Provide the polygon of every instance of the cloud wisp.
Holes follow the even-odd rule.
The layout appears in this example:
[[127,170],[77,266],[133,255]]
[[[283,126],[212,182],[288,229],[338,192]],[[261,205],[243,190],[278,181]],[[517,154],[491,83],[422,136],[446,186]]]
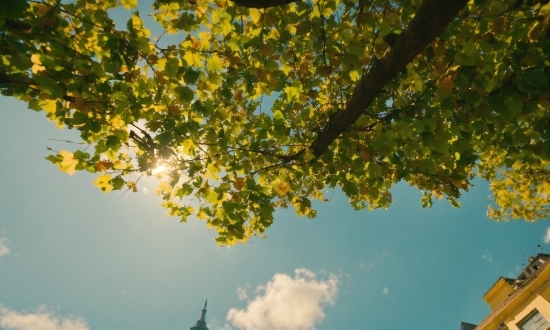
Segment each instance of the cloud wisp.
[[299,330],[314,329],[315,325],[321,323],[325,316],[324,307],[334,303],[338,293],[338,279],[336,275],[330,273],[327,280],[318,280],[316,274],[309,270],[302,268],[295,270],[295,277],[278,273],[265,285],[259,286],[256,290],[256,297],[248,301],[247,307],[241,310],[234,308],[230,309],[227,315],[227,319],[235,327],[246,330],[259,329],[294,329]]
[[484,259],[489,262],[492,262],[493,260],[492,256],[489,250],[487,250],[483,253],[482,258],[483,259]]
[[550,227],[549,227],[546,232],[544,237],[544,241],[546,244],[550,244]]
[[9,309],[0,304],[0,328],[8,330],[89,330],[90,328],[83,318],[79,317],[60,317],[49,311],[44,306],[40,306],[36,311],[32,312],[23,311],[21,312]]
[[382,294],[385,295],[389,292],[389,291],[388,287],[384,287],[382,291]]
[[237,287],[237,292],[239,300],[244,300],[248,298],[248,295],[245,289],[241,287],[239,287],[238,289]]
[[7,245],[8,245],[8,239],[5,237],[0,237],[0,256],[10,255],[10,250]]

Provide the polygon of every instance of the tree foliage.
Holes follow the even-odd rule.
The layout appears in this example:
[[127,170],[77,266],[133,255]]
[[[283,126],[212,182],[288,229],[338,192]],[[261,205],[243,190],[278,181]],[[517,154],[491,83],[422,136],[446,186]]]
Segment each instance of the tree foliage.
[[[218,243],[228,245],[262,234],[271,225],[275,208],[292,206],[299,215],[315,217],[312,200],[325,200],[325,189],[342,189],[354,209],[388,208],[392,202],[391,187],[402,180],[422,191],[422,206],[430,206],[433,198],[447,198],[455,207],[462,192],[468,190],[474,177],[489,180],[496,204],[489,207],[488,215],[496,220],[522,218],[528,221],[548,217],[550,197],[550,85],[550,5],[547,0],[423,0],[307,0],[155,0],[151,14],[166,33],[181,35],[181,42],[164,46],[160,35],[152,36],[136,8],[136,0],[75,1],[68,3],[51,0],[26,1],[16,0],[0,4],[0,92],[27,102],[30,109],[43,112],[60,127],[79,130],[87,150],[61,151],[47,158],[68,174],[83,170],[99,174],[94,184],[104,191],[127,189],[136,191],[140,173],[161,178],[157,191],[169,213],[184,220],[194,215],[218,232]],[[133,12],[125,30],[116,29],[110,10],[121,5]]]

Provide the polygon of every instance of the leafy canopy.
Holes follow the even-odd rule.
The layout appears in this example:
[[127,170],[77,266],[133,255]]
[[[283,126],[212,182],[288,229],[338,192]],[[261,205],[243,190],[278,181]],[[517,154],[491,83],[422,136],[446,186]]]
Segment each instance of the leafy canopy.
[[[217,231],[219,244],[228,245],[262,234],[272,223],[275,208],[292,206],[300,216],[316,217],[311,200],[325,200],[325,189],[342,189],[354,209],[388,208],[392,202],[391,187],[402,180],[422,191],[422,206],[430,206],[433,198],[446,198],[457,207],[461,192],[468,190],[474,177],[489,180],[496,206],[489,206],[488,215],[495,219],[522,218],[530,222],[550,215],[550,85],[550,4],[540,0],[411,1],[292,0],[156,0],[151,14],[166,33],[181,35],[181,42],[167,46],[144,25],[135,0],[74,1],[69,3],[51,0],[0,2],[0,92],[27,102],[30,109],[42,112],[60,127],[79,130],[86,150],[61,151],[46,158],[69,174],[82,170],[99,174],[94,184],[104,191],[127,189],[136,191],[140,174],[157,176],[162,180],[157,190],[170,214],[184,220],[193,215]],[[122,5],[133,12],[125,30],[117,30],[108,10]]]

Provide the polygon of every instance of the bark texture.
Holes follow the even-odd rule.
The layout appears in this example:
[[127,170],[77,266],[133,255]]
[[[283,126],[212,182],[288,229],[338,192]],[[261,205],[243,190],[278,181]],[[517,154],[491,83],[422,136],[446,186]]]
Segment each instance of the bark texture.
[[[374,65],[367,74],[360,81],[356,87],[344,110],[333,114],[310,147],[316,157],[320,157],[337,137],[344,132],[361,116],[374,100],[376,95],[382,90],[386,83],[392,79],[429,44],[448,26],[469,0],[424,0],[415,16],[403,33],[398,36],[390,50],[381,58]],[[251,0],[249,2],[259,2]]]
[[238,5],[250,8],[267,8],[285,5],[291,3],[296,2],[302,0],[233,0],[234,3]]

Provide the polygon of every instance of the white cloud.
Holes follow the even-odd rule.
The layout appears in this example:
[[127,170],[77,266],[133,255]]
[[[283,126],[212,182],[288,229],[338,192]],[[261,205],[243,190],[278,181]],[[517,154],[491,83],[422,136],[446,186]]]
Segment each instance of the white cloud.
[[86,322],[82,318],[68,317],[60,317],[49,311],[43,306],[39,307],[35,312],[30,312],[24,311],[20,312],[9,309],[0,304],[0,328],[8,330],[88,330],[90,329]]
[[373,269],[374,266],[372,262],[360,262],[359,267],[362,271],[368,271],[372,269]]
[[4,237],[0,237],[0,256],[8,255],[10,252],[10,250],[7,245],[8,243],[8,239]]
[[148,192],[149,192],[147,188],[143,188],[143,192],[144,194],[148,194]]
[[492,262],[492,256],[490,252],[488,251],[490,250],[486,250],[482,256],[482,259],[484,259],[490,262]]
[[389,290],[388,287],[384,287],[382,291],[382,294],[385,295],[387,294]]
[[544,237],[544,241],[546,244],[550,244],[550,227],[549,227],[546,232],[546,233]]
[[243,288],[239,287],[237,290],[237,292],[239,300],[244,300],[248,298],[248,296],[246,290]]
[[288,275],[276,273],[266,285],[259,286],[256,290],[257,296],[249,302],[247,307],[243,311],[235,308],[230,309],[227,315],[227,320],[240,329],[297,329],[314,329],[315,325],[321,322],[325,318],[324,309],[325,305],[333,305],[338,292],[338,279],[336,275],[330,274],[327,280],[318,280],[315,274],[309,270],[303,268],[295,270],[294,279]]

